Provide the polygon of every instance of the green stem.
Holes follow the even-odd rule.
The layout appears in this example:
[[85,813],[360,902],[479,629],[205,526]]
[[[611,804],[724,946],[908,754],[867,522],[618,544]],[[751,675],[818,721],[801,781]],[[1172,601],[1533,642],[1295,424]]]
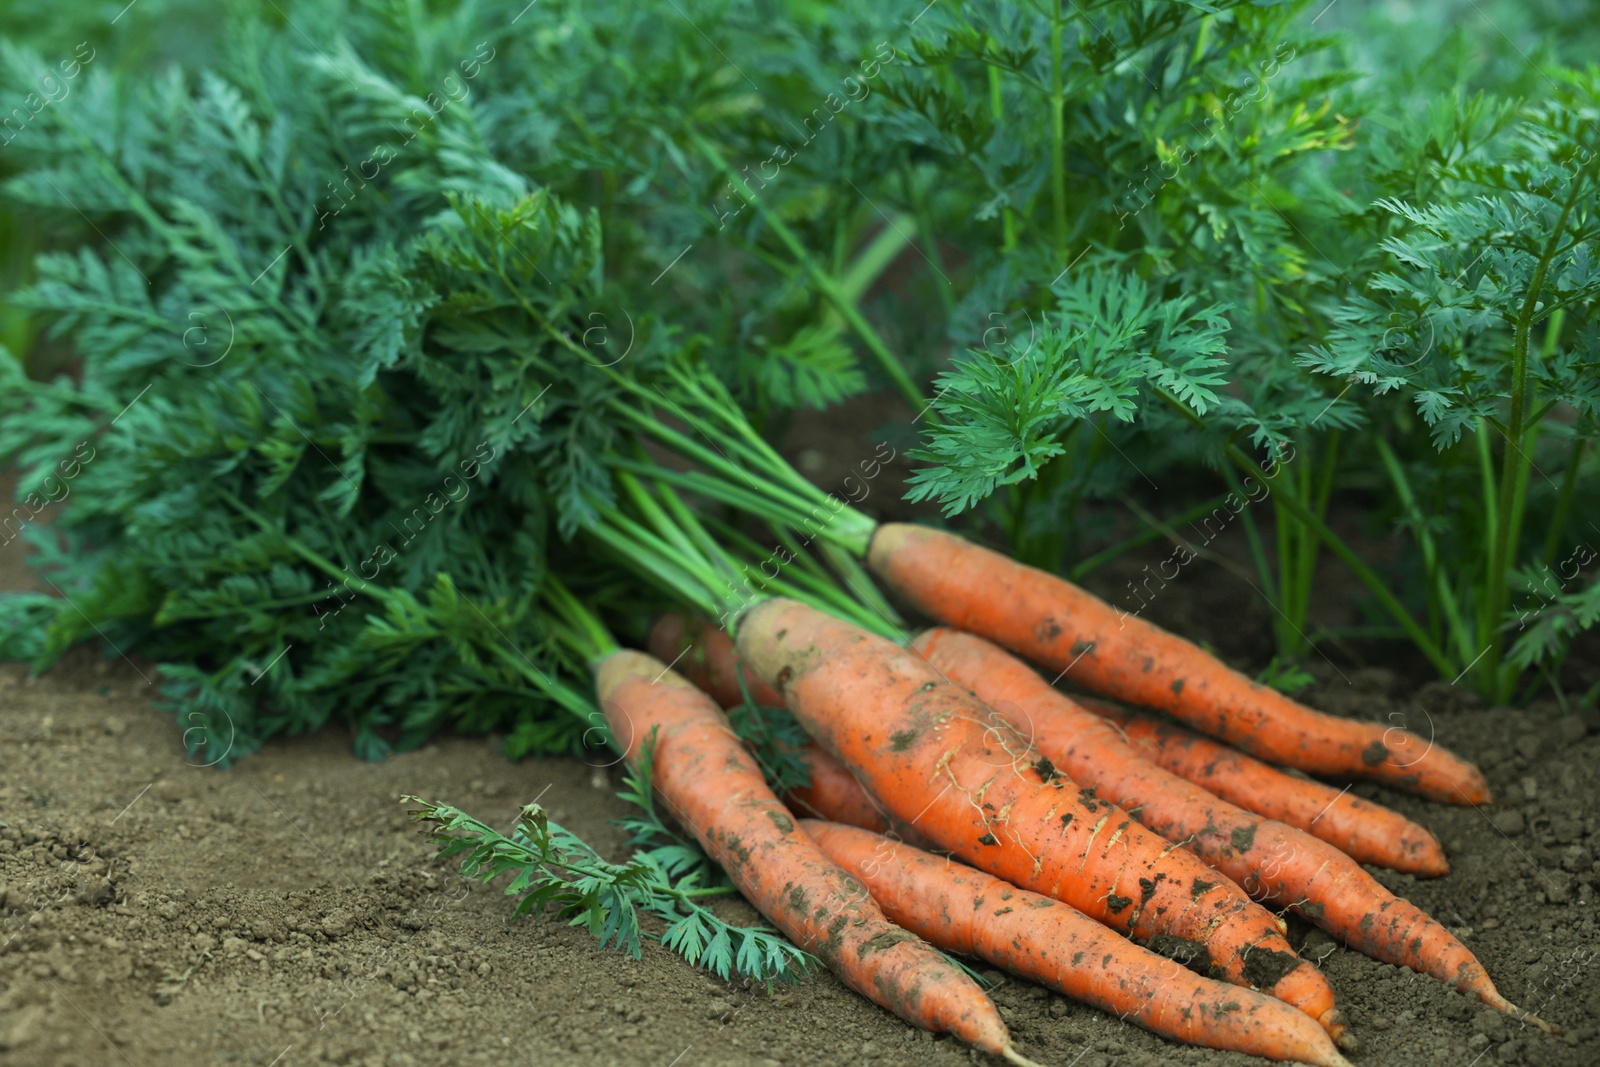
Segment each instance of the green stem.
[[1293,619],[1295,607],[1294,581],[1299,572],[1295,565],[1296,555],[1295,532],[1305,529],[1292,522],[1280,499],[1274,498],[1275,522],[1278,546],[1278,581],[1280,612],[1274,619],[1274,629],[1277,634],[1277,648],[1279,655],[1289,656],[1299,653],[1285,623]]
[[596,615],[583,605],[561,580],[547,573],[541,583],[546,600],[568,630],[569,644],[590,665],[619,650],[620,645]]
[[[996,66],[988,65],[987,70],[989,85],[991,114],[995,121],[997,128],[1002,124],[1005,116],[1003,100],[1001,72]],[[1017,241],[1015,212],[1008,202],[1002,209],[1001,213],[1003,232],[1003,250],[1008,253],[1015,248]]]
[[855,600],[866,607],[881,622],[865,628],[899,639],[904,629],[904,621],[879,590],[858,558],[838,545],[824,541],[819,547],[824,557],[837,572]]
[[1433,595],[1444,618],[1447,635],[1455,641],[1457,655],[1462,668],[1470,663],[1475,653],[1472,647],[1472,630],[1462,617],[1450,583],[1450,576],[1440,567],[1437,546],[1399,459],[1385,439],[1378,434],[1374,439],[1380,459],[1389,475],[1401,504],[1410,519],[1422,558],[1424,582],[1434,590]]
[[[1221,472],[1230,489],[1241,501],[1240,515],[1248,544],[1263,594],[1270,600],[1270,590],[1275,588],[1270,565],[1259,529],[1248,509],[1250,498],[1245,491],[1237,473],[1223,465]],[[1281,634],[1282,608],[1280,603],[1277,607],[1279,614],[1275,629],[1280,631],[1280,650],[1282,646]]]
[[1060,0],[1052,0],[1051,33],[1050,43],[1051,81],[1050,101],[1052,222],[1056,256],[1064,262],[1067,246],[1064,106],[1065,102],[1063,40],[1065,23],[1061,16]]
[[847,298],[839,283],[821,267],[795,234],[775,213],[770,211],[742,177],[732,170],[715,147],[697,133],[690,132],[691,139],[712,164],[725,175],[743,200],[755,207],[762,219],[812,278],[820,293],[830,302],[875,358],[883,372],[914,408],[920,411],[925,403],[921,393],[900,361],[889,349],[877,332],[860,313],[854,302]]
[[387,589],[356,576],[315,551],[281,527],[251,508],[229,490],[216,486],[213,490],[241,515],[267,532],[275,534],[282,538],[284,546],[307,563],[320,570],[335,580],[344,582],[348,588],[386,603],[392,602],[393,594]]
[[1496,681],[1496,696],[1505,685],[1499,681],[1504,634],[1498,624],[1509,603],[1508,572],[1514,561],[1518,522],[1519,482],[1525,485],[1530,458],[1524,435],[1526,427],[1530,337],[1546,277],[1572,211],[1587,180],[1600,162],[1600,154],[1594,154],[1577,176],[1541,254],[1513,329],[1510,409],[1506,436],[1507,444],[1502,464],[1496,526],[1486,591],[1487,619],[1490,628],[1482,678]]
[[884,227],[857,255],[855,259],[841,274],[838,284],[841,295],[852,304],[858,302],[912,241],[910,229],[916,220],[906,215],[897,213],[888,218]]
[[628,567],[656,584],[657,588],[671,598],[708,617],[718,618],[731,609],[719,592],[714,592],[715,584],[702,575],[694,574],[684,569],[677,560],[659,550],[652,538],[638,536],[637,524],[632,524],[632,529],[617,529],[612,524],[612,515],[586,529],[589,534],[627,561]]
[[1547,566],[1553,562],[1566,521],[1575,489],[1587,439],[1574,434],[1573,440],[1557,501],[1547,534],[1541,557]]
[[[1293,516],[1312,530],[1329,550],[1349,567],[1411,638],[1418,648],[1442,674],[1449,675],[1453,665],[1384,583],[1349,547],[1314,514],[1291,496],[1283,495],[1284,506]],[[1260,471],[1243,452],[1231,443],[1226,446],[1229,457],[1240,469],[1254,473]],[[1269,478],[1262,472],[1261,477],[1273,488],[1275,497],[1279,496],[1278,475]]]
[[1159,524],[1146,523],[1143,531],[1096,553],[1076,564],[1067,573],[1068,579],[1076,583],[1095,570],[1152,541],[1164,536],[1167,529],[1191,522],[1200,516],[1209,513],[1224,502],[1226,493],[1203,502],[1170,519],[1161,520]]
[[[1377,575],[1319,518],[1291,496],[1284,496],[1285,506],[1293,516],[1313,530],[1325,546],[1352,570],[1379,602],[1395,619],[1411,638],[1418,648],[1442,674],[1450,674],[1453,668],[1450,661]],[[1238,468],[1252,476],[1260,476],[1277,495],[1282,469],[1270,477],[1233,443],[1229,441],[1225,446],[1226,455]],[[1157,388],[1155,392],[1187,419],[1200,428],[1205,429],[1204,421],[1165,389]]]

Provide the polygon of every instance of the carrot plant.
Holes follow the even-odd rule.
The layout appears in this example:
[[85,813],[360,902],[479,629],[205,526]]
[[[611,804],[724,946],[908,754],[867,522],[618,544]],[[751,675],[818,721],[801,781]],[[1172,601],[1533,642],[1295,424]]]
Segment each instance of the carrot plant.
[[[1439,137],[1434,196],[1426,203],[1391,196],[1375,205],[1390,218],[1367,284],[1337,312],[1335,329],[1301,358],[1302,365],[1343,380],[1347,389],[1394,395],[1402,403],[1382,406],[1370,439],[1419,563],[1422,617],[1390,595],[1383,603],[1445,676],[1467,676],[1486,697],[1507,702],[1529,667],[1538,667],[1549,681],[1573,634],[1600,618],[1592,580],[1577,581],[1594,554],[1587,453],[1600,422],[1600,353],[1593,303],[1600,294],[1600,217],[1596,216],[1600,85],[1593,75],[1570,74],[1547,100],[1521,107],[1484,100],[1459,109]],[[1414,441],[1425,428],[1436,455],[1423,454]],[[1371,571],[1358,571],[1376,591],[1382,582]],[[1337,548],[1337,539],[1323,526],[1319,532]]]

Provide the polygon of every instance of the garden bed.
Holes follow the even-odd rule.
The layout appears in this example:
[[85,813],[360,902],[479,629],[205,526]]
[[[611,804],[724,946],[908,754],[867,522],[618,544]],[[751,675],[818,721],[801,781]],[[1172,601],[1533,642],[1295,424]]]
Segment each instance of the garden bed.
[[[900,1023],[823,973],[775,993],[721,983],[648,943],[641,961],[597,951],[589,934],[541,918],[506,924],[511,902],[436,861],[399,800],[407,792],[449,801],[509,829],[518,804],[537,798],[557,821],[620,856],[618,772],[569,760],[506,762],[489,739],[448,737],[379,764],[357,762],[338,731],[273,743],[226,772],[185,763],[177,725],[148,706],[152,666],[78,651],[37,680],[15,665],[0,666],[0,751],[7,753],[0,791],[0,1064],[70,1065],[238,1062],[261,1064],[654,1064],[969,1063],[975,1052]],[[1327,971],[1364,1047],[1356,1063],[1589,1065],[1600,1050],[1600,950],[1594,853],[1600,846],[1600,722],[1561,716],[1553,706],[1496,710],[1418,670],[1317,663],[1312,705],[1373,720],[1404,712],[1415,729],[1431,718],[1438,741],[1482,765],[1500,802],[1486,811],[1446,807],[1368,785],[1355,786],[1434,830],[1455,868],[1433,883],[1368,869],[1461,935],[1510,998],[1564,1027],[1556,1038],[1517,1025],[1430,980],[1337,947],[1323,934],[1291,919],[1291,940]],[[1247,1064],[1247,1057],[1179,1047],[1026,983],[1008,979],[993,993],[1025,1053],[1049,1064]],[[1226,573],[1201,564],[1151,606],[1154,617],[1205,638],[1203,619],[1230,619],[1223,651],[1268,638]],[[15,582],[22,574],[6,556],[0,574]]]

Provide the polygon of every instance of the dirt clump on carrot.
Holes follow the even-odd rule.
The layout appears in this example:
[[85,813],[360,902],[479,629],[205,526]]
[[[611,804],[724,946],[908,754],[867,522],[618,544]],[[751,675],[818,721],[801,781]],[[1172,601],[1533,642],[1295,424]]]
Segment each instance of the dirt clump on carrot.
[[1296,827],[1335,846],[1355,860],[1425,877],[1439,877],[1449,872],[1449,863],[1436,837],[1424,827],[1384,806],[1320,782],[1296,777],[1185,728],[1101,699],[1073,694],[1073,699],[1081,706],[1117,724],[1123,734],[1147,759],[1246,810]]
[[[731,636],[707,620],[670,613],[662,615],[651,629],[648,641],[651,653],[668,664],[708,694],[725,709],[744,704],[746,690],[760,706],[783,707],[781,695],[740,666]],[[868,795],[842,763],[812,743],[794,753],[807,766],[811,784],[789,790],[783,798],[787,805],[800,814],[880,832],[890,829],[890,823],[876,801]]]
[[[978,636],[942,628],[922,633],[911,646],[935,667],[1014,722],[1031,727],[1035,746],[1076,780],[1131,811],[1152,830],[1173,841],[1179,841],[1261,901],[1289,907],[1364,954],[1435,977],[1514,1017],[1545,1025],[1504,999],[1482,965],[1458,938],[1411,903],[1392,894],[1348,856],[1318,838],[1234,806],[1148,761],[1119,734],[1116,727],[1056,690],[1025,663]],[[1246,962],[1246,976],[1254,986],[1270,987],[1296,964],[1297,958],[1257,949]]]
[[1167,1037],[1192,1044],[1267,1057],[1337,1067],[1348,1064],[1323,1029],[1303,1013],[1271,997],[1188,972],[1182,966],[1134,944],[1067,905],[953,861],[870,832],[807,819],[800,824],[829,857],[863,881],[889,918],[948,951],[973,956]]
[[[1037,752],[1003,719],[944,678],[922,658],[886,640],[793,601],[775,599],[756,604],[738,622],[738,654],[750,669],[781,692],[788,706],[821,746],[841,759],[893,816],[981,870],[1066,903],[1141,942],[1164,933],[1203,942],[1223,978],[1246,986],[1245,961],[1256,948],[1292,954],[1280,922],[1189,853],[1149,832],[1120,809],[1056,775],[1040,775]],[[1344,1026],[1326,978],[1302,960],[1267,992],[1304,1010],[1336,1036]]]
[[1479,769],[1432,742],[1397,727],[1343,719],[1309,709],[1235,671],[1187,640],[1109,605],[1064,579],[1018,562],[949,533],[904,523],[879,525],[868,552],[869,566],[887,585],[927,615],[947,625],[982,636],[1092,692],[1166,711],[1196,728],[1262,758],[1315,774],[1373,778],[1449,804],[1484,804],[1492,799]]
[[635,761],[645,743],[654,740],[652,787],[675,817],[725,870],[747,900],[797,945],[818,957],[850,987],[900,1017],[926,1029],[952,1033],[978,1048],[1022,1062],[996,1009],[979,987],[928,944],[887,921],[859,881],[831,862],[793,822],[712,700],[654,657],[624,650],[607,656],[595,667],[597,690],[613,739]]

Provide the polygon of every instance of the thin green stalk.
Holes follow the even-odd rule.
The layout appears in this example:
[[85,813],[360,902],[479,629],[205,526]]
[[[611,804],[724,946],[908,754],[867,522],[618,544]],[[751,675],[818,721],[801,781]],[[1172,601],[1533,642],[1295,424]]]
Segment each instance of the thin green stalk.
[[1385,439],[1378,434],[1374,440],[1380,459],[1389,475],[1399,500],[1411,521],[1423,562],[1424,582],[1434,590],[1432,596],[1444,618],[1447,636],[1455,641],[1457,654],[1463,667],[1470,662],[1475,654],[1471,642],[1472,629],[1462,617],[1450,583],[1450,576],[1440,567],[1437,546],[1399,459]]
[[[1320,546],[1309,530],[1299,527],[1296,585],[1298,590],[1297,610],[1294,616],[1301,631],[1308,622]],[[1312,509],[1319,519],[1325,519],[1337,472],[1337,462],[1340,440],[1340,430],[1334,429],[1327,435],[1320,464],[1314,479],[1308,466],[1306,488],[1308,498],[1313,500]]]
[[[1509,603],[1508,571],[1513,564],[1519,516],[1516,511],[1519,498],[1518,483],[1525,483],[1531,459],[1525,435],[1528,394],[1529,351],[1531,334],[1547,273],[1566,228],[1566,223],[1588,179],[1600,162],[1600,154],[1595,154],[1573,180],[1572,187],[1541,254],[1513,330],[1510,408],[1495,524],[1496,528],[1486,590],[1486,617],[1489,627],[1484,678],[1498,680],[1505,635],[1498,625]],[[1494,690],[1499,696],[1500,684]]]
[[1226,493],[1211,498],[1158,525],[1147,523],[1142,531],[1092,555],[1070,568],[1067,573],[1068,580],[1078,582],[1095,570],[1164,535],[1164,527],[1174,528],[1179,525],[1188,523],[1202,515],[1209,513],[1224,502]]
[[894,637],[904,630],[904,620],[882,594],[858,558],[838,545],[830,542],[823,542],[818,546],[825,559],[839,574],[841,579],[856,599],[883,622],[878,625],[864,627]]
[[593,700],[586,694],[557,677],[553,677],[541,671],[513,649],[501,643],[490,646],[491,653],[504,666],[526,680],[551,700],[586,724],[592,725],[604,721]]
[[1554,561],[1576,486],[1585,448],[1588,443],[1587,439],[1574,434],[1566,468],[1541,555],[1543,561],[1547,567]]
[[1063,38],[1065,25],[1059,0],[1052,0],[1050,49],[1051,75],[1050,108],[1051,150],[1051,187],[1053,234],[1056,256],[1064,262],[1067,248],[1067,234],[1064,107],[1065,103]]
[[620,645],[596,615],[582,604],[566,585],[553,575],[547,574],[540,584],[547,601],[571,638],[571,646],[591,665],[620,649]]
[[587,533],[626,560],[630,568],[642,572],[642,576],[656,584],[658,589],[702,614],[714,618],[721,616],[727,608],[714,583],[709,585],[706,576],[686,570],[679,561],[651,546],[651,538],[643,539],[613,527],[609,515],[606,521],[587,528]]
[[857,255],[855,259],[841,274],[838,281],[840,294],[853,304],[858,302],[885,271],[912,242],[910,229],[915,220],[902,213],[896,213],[888,218],[884,227]]
[[[1299,650],[1286,630],[1285,619],[1293,619],[1295,598],[1294,581],[1299,572],[1295,562],[1295,534],[1304,528],[1291,521],[1286,511],[1280,506],[1280,502],[1275,500],[1275,523],[1278,547],[1278,586],[1280,613],[1273,618],[1278,654],[1288,656],[1297,655]],[[1291,485],[1294,476],[1290,476]]]
[[691,557],[696,555],[699,549],[685,532],[681,525],[669,519],[662,507],[651,494],[647,492],[637,478],[626,472],[619,472],[616,477],[628,498],[643,515],[646,522],[664,543]]
[[813,279],[820,293],[831,303],[873,356],[883,372],[915,409],[922,410],[925,400],[900,361],[889,349],[875,329],[862,316],[854,302],[848,299],[838,282],[819,265],[804,244],[776,214],[770,211],[742,177],[732,170],[715,147],[695,132],[689,136],[711,163],[727,177],[741,198],[755,207],[762,219]]
[[700,471],[677,471],[664,468],[656,469],[654,464],[648,462],[614,458],[608,461],[613,468],[651,477],[665,484],[669,484],[704,496],[770,522],[774,521],[796,526],[803,525],[809,513],[789,510],[782,504]]
[[[990,96],[991,114],[998,128],[1003,122],[1005,117],[1003,100],[1001,71],[996,67],[990,64],[987,68]],[[1002,207],[1001,213],[1003,237],[1003,250],[1008,253],[1015,248],[1017,241],[1015,212],[1009,203]]]
[[[1252,559],[1264,594],[1275,588],[1270,563],[1258,527],[1250,513],[1248,503],[1243,503],[1240,513]],[[1230,489],[1243,502],[1250,500],[1237,473],[1223,465],[1221,472]]]
[[[1442,674],[1449,675],[1453,669],[1451,662],[1378,576],[1319,518],[1292,496],[1285,496],[1284,505],[1293,516],[1313,530],[1324,545],[1352,570],[1384,608],[1395,618],[1417,647]],[[1226,455],[1240,470],[1262,478],[1277,497],[1282,470],[1269,478],[1236,444],[1229,442],[1225,446]],[[1204,429],[1204,421],[1165,389],[1156,388],[1155,392],[1193,424]]]
[[1494,479],[1491,440],[1484,419],[1479,419],[1475,440],[1483,507],[1484,539],[1484,567],[1475,607],[1477,620],[1476,649],[1471,660],[1475,662],[1482,660],[1480,654],[1486,655],[1491,641],[1491,633],[1497,620],[1491,615],[1490,590],[1493,581],[1494,561],[1497,557],[1496,540],[1498,525],[1494,518],[1498,512],[1498,493]]
[[[1344,562],[1407,633],[1418,648],[1442,674],[1449,675],[1453,669],[1450,661],[1383,582],[1338,535],[1332,531],[1314,514],[1291,496],[1281,496],[1285,508],[1298,520],[1308,526],[1331,552]],[[1241,470],[1254,472],[1258,470],[1247,455],[1231,443],[1226,446],[1229,457]],[[1279,497],[1278,475],[1270,478],[1262,472],[1261,477],[1273,488],[1275,498]]]

